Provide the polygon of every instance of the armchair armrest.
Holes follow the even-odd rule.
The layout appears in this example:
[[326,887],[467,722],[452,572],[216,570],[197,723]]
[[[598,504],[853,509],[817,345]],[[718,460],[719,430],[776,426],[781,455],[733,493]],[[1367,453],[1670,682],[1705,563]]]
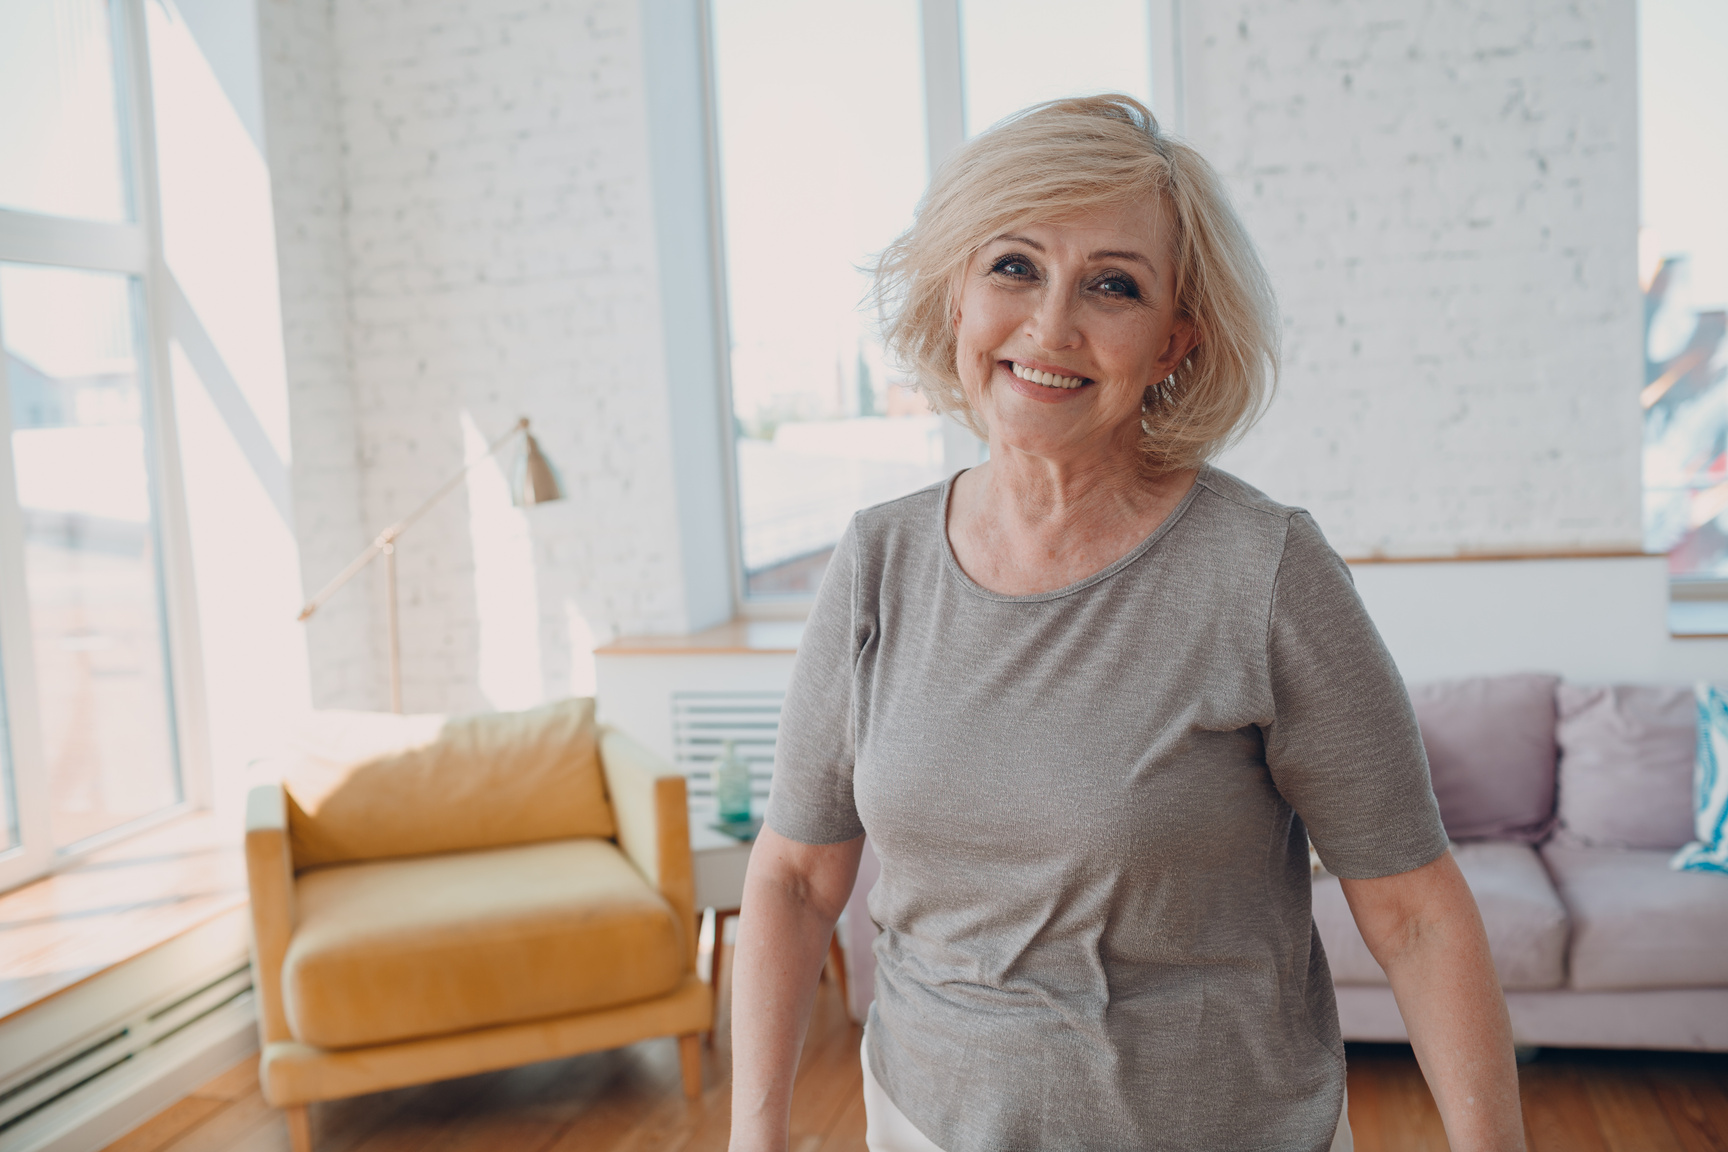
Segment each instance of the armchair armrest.
[[294,883],[288,833],[286,792],[278,783],[253,787],[247,795],[246,814],[245,856],[249,887],[254,977],[264,1043],[291,1039],[284,1009],[281,987],[283,964],[294,922]]
[[599,744],[602,764],[617,826],[617,841],[622,851],[670,904],[685,935],[686,969],[694,971],[697,941],[694,901],[693,863],[690,843],[685,778],[671,765],[616,729],[602,726]]

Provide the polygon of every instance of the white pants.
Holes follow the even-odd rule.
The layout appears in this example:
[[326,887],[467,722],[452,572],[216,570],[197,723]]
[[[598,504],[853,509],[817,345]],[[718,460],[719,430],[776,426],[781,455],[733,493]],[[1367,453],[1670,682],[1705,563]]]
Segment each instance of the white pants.
[[[864,1099],[867,1119],[866,1142],[868,1152],[941,1152],[943,1151],[908,1120],[877,1082],[871,1069],[866,1047],[861,1047]],[[1348,1121],[1347,1092],[1330,1152],[1353,1152],[1353,1139]]]

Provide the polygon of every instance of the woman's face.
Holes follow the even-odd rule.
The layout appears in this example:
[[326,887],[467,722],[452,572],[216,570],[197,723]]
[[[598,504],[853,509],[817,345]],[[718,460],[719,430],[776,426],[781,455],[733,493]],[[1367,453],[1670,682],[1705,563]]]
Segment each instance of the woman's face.
[[963,275],[956,318],[958,370],[968,401],[989,427],[993,455],[1008,447],[1040,456],[1074,459],[1132,451],[1140,434],[1140,412],[1145,388],[1165,378],[1193,347],[1193,326],[1176,315],[1173,256],[1161,213],[1148,207],[1096,211],[1065,222],[1016,225],[981,248]]

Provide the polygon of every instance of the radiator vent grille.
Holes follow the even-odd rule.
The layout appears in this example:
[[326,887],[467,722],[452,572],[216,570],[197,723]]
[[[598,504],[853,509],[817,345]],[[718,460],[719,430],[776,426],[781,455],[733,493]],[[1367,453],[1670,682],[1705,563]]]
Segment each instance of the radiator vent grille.
[[51,1062],[47,1067],[31,1072],[0,1090],[0,1137],[52,1105],[251,992],[250,965],[242,965],[165,1004],[142,1010],[130,1019],[100,1033]]
[[704,692],[673,692],[671,700],[675,759],[687,780],[691,799],[711,804],[715,797],[714,768],[728,739],[749,766],[753,796],[762,801],[768,795],[784,693],[776,691]]

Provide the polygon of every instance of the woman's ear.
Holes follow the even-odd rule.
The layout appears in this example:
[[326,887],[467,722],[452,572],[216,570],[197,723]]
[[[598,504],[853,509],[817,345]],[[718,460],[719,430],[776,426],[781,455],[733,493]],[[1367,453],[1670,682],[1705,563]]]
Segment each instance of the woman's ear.
[[1189,356],[1200,343],[1200,335],[1198,327],[1191,318],[1181,317],[1174,324],[1164,353],[1159,362],[1162,372],[1160,378],[1168,377]]

